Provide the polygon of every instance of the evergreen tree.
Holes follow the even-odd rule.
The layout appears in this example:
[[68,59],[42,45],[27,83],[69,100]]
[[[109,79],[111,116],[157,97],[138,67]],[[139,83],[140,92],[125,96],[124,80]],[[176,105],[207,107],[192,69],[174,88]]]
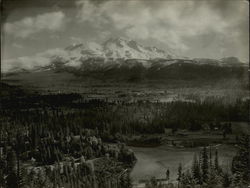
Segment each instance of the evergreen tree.
[[166,180],[168,181],[170,178],[170,173],[169,169],[167,169],[166,174]]
[[217,172],[219,171],[219,167],[218,156],[218,150],[216,147],[215,153],[214,166],[214,167]]
[[201,179],[200,165],[196,155],[195,153],[192,166],[192,176],[194,180],[197,184],[201,184],[201,181],[202,177]]
[[177,180],[179,182],[181,182],[182,178],[182,165],[183,164],[179,163],[178,171],[178,175]]
[[14,188],[18,187],[18,183],[17,168],[17,161],[15,152],[12,150],[8,152],[7,159],[7,175],[8,173],[7,180],[7,187],[10,188]]
[[201,166],[202,174],[202,181],[203,183],[208,181],[208,165],[209,167],[208,162],[208,155],[206,147],[204,147],[202,151],[202,162]]
[[12,172],[10,173],[9,173],[6,179],[7,184],[6,182],[7,188],[18,188],[18,178],[16,174],[17,173]]
[[250,183],[250,142],[250,136],[248,135],[243,135],[240,140],[239,144],[239,148],[237,153],[235,157],[233,158],[232,167],[232,171],[233,175],[234,183],[235,186],[240,185],[246,185]]
[[181,181],[183,186],[186,187],[190,187],[194,184],[192,176],[190,172],[190,170],[186,170],[188,171],[182,175],[182,180]]
[[20,169],[18,180],[18,186],[19,188],[24,187],[25,187],[25,186],[27,183],[27,175],[28,175],[26,171],[22,166]]
[[212,158],[212,148],[210,144],[209,149],[209,165],[210,171],[213,167]]
[[223,176],[223,180],[222,184],[224,188],[226,188],[230,187],[230,186],[232,182],[231,178],[228,172],[223,173],[223,174],[222,178]]
[[5,169],[1,168],[3,166],[0,166],[0,187],[6,187],[5,183],[4,174],[4,170]]
[[7,169],[8,173],[12,173],[16,174],[17,168],[17,160],[15,152],[12,150],[10,151],[9,151],[7,155],[7,160],[6,158],[7,162]]
[[127,173],[123,174],[120,178],[120,184],[121,188],[132,188],[132,181],[129,175],[129,173]]

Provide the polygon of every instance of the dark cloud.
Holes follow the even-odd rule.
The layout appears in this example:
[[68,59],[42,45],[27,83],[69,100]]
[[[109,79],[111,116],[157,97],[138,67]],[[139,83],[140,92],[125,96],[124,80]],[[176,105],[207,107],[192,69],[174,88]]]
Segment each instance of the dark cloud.
[[[103,41],[105,37],[116,36],[131,38],[145,44],[151,44],[165,48],[172,48],[179,52],[181,56],[219,58],[225,56],[237,56],[244,61],[248,61],[249,57],[249,3],[244,0],[153,0],[88,0],[14,0],[10,1],[6,0],[4,3],[5,13],[13,14],[5,21],[11,24],[16,23],[24,18],[29,17],[33,19],[39,15],[56,12],[60,11],[64,13],[68,21],[63,32],[53,33],[53,37],[57,34],[62,36],[59,41],[54,41],[53,45],[58,43],[58,47],[62,47],[62,41],[67,42],[71,42],[70,38],[86,40]],[[24,28],[38,38],[49,46],[53,41],[49,40],[46,34],[35,32],[31,28]],[[14,41],[12,32],[7,37]],[[25,9],[14,14],[17,9]],[[19,45],[23,42],[19,40]],[[9,49],[14,45],[10,45]]]

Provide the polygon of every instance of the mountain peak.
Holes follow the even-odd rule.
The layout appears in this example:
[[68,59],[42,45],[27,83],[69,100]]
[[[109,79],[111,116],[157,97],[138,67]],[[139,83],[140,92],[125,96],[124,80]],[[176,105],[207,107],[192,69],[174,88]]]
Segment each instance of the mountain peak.
[[113,38],[110,38],[103,43],[103,46],[106,47],[112,45],[119,47],[122,47],[128,43],[129,43],[129,40],[121,37],[115,38],[111,37]]
[[71,51],[81,47],[83,46],[83,43],[75,43],[71,44],[71,45],[66,47],[65,50]]
[[112,37],[108,39],[104,42],[120,42],[125,41],[126,42],[130,41],[130,39],[123,37]]
[[108,58],[113,58],[113,59],[117,58],[130,59],[152,59],[159,58],[170,59],[178,57],[173,53],[172,54],[172,50],[167,50],[167,52],[163,50],[153,47],[144,46],[133,40],[121,37],[117,37],[119,38],[111,38],[105,41],[103,44],[104,51]]
[[[104,62],[108,62],[110,60],[117,63],[121,60],[126,60],[133,59],[142,60],[163,59],[167,60],[171,59],[178,58],[171,50],[164,51],[155,47],[151,47],[145,46],[133,40],[121,37],[111,38],[107,40],[102,44],[100,44],[93,42],[75,43],[63,49],[63,48],[55,50],[51,49],[48,53],[41,53],[35,56],[29,57],[31,64],[31,70],[34,64],[41,65],[44,65],[40,62],[46,62],[47,64],[51,64],[54,62],[61,62],[68,66],[81,67],[82,63],[88,60],[98,60],[98,62],[101,58]],[[27,58],[23,61],[27,62]],[[15,60],[20,62],[20,59]],[[36,62],[38,63],[31,63]]]

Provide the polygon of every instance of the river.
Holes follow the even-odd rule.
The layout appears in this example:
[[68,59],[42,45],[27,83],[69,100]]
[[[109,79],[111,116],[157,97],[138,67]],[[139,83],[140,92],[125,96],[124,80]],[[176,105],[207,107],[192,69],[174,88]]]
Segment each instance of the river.
[[[152,148],[134,147],[130,147],[135,153],[137,160],[137,162],[134,167],[131,173],[131,177],[135,183],[141,180],[149,179],[152,177],[161,178],[165,178],[166,170],[169,169],[170,171],[170,180],[174,181],[177,177],[177,172],[179,164],[181,162],[184,171],[191,167],[195,152],[198,156],[199,151],[203,148],[198,147],[196,148],[178,148],[172,147],[165,145],[163,145],[158,147]],[[218,145],[212,147],[212,153],[214,153],[216,147],[218,148],[219,162],[223,169],[230,170],[231,166],[232,159],[236,152],[236,147],[229,145]]]

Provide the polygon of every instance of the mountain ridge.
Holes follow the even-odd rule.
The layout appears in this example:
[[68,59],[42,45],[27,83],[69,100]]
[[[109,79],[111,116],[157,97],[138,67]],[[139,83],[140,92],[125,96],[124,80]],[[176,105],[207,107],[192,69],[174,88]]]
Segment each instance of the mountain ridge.
[[231,57],[223,58],[218,60],[214,59],[198,58],[191,59],[177,55],[170,49],[165,51],[153,46],[144,46],[133,40],[118,38],[111,38],[100,44],[92,42],[86,43],[77,43],[70,45],[63,49],[57,48],[36,55],[29,59],[28,57],[20,58],[15,60],[17,65],[6,72],[10,72],[41,71],[51,69],[51,70],[74,69],[78,71],[88,71],[117,68],[124,66],[131,68],[139,64],[149,70],[153,65],[158,64],[159,68],[180,62],[185,63],[191,63],[199,65],[205,65],[207,64],[217,66],[228,66],[232,67],[237,66],[245,66],[235,57]]

